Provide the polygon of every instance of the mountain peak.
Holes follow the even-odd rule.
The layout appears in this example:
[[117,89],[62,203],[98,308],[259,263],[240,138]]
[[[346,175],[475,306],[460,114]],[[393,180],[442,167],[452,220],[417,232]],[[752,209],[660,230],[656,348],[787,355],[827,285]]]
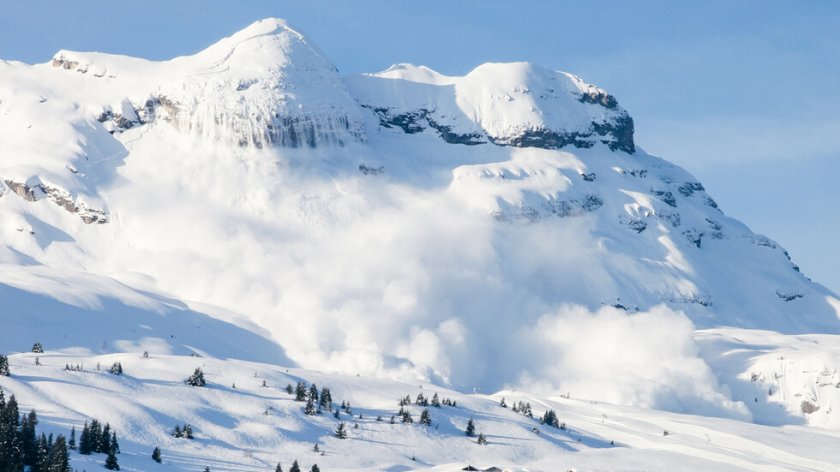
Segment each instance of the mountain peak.
[[605,91],[571,74],[554,71],[525,62],[481,64],[462,77],[443,75],[427,67],[408,64],[397,64],[379,73],[356,76],[348,79],[352,94],[363,106],[374,111],[383,128],[399,127],[409,134],[429,128],[434,129],[446,142],[464,144],[490,143],[505,146],[557,149],[567,146],[589,148],[599,143],[607,145],[613,151],[635,152],[633,121],[629,114],[618,106],[617,100]]

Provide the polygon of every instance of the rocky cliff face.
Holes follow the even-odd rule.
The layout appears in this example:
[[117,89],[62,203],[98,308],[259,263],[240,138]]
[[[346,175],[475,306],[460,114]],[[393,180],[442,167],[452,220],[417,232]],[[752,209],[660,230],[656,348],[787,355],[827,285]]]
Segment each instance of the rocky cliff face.
[[566,147],[589,148],[598,143],[607,145],[611,150],[635,153],[633,121],[627,112],[620,108],[616,99],[603,90],[570,74],[551,71],[526,63],[484,64],[463,77],[448,77],[423,67],[401,64],[380,73],[350,77],[348,81],[353,94],[364,107],[374,112],[381,127],[398,128],[409,134],[431,129],[448,143],[472,145],[486,143],[505,146],[559,149]]

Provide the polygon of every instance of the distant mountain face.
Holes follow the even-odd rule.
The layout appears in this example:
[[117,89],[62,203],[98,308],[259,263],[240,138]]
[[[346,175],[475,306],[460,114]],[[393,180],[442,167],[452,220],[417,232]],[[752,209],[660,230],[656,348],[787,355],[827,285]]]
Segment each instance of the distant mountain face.
[[700,182],[684,170],[638,148],[633,140],[633,120],[612,95],[574,76],[523,63],[481,65],[463,77],[447,77],[422,66],[398,65],[376,74],[345,77],[304,37],[279,20],[263,20],[195,55],[159,62],[95,53],[60,52],[46,65],[0,62],[0,262],[17,267],[14,277],[0,275],[0,283],[23,290],[50,271],[116,279],[130,287],[241,315],[265,331],[298,363],[309,368],[437,378],[459,385],[498,387],[518,381],[536,357],[548,363],[555,354],[528,341],[541,322],[572,306],[594,311],[608,305],[630,315],[660,305],[686,313],[696,327],[732,326],[789,332],[840,332],[840,299],[801,274],[781,246],[724,214]]

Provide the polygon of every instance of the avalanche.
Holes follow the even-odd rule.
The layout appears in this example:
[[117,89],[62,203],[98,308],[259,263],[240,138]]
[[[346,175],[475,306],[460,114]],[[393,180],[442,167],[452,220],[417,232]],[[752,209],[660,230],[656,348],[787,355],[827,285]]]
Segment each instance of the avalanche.
[[[525,63],[481,64],[463,77],[445,76],[426,67],[400,64],[378,73],[344,77],[308,39],[281,20],[264,19],[194,55],[159,62],[100,53],[61,51],[45,65],[0,61],[0,337],[4,353],[21,353],[40,340],[48,348],[36,368],[32,354],[12,354],[13,377],[0,379],[0,385],[38,412],[46,429],[60,433],[93,417],[112,423],[123,436],[123,468],[149,471],[152,445],[159,443],[170,466],[185,470],[264,470],[296,458],[324,469],[457,470],[469,463],[545,470],[664,467],[829,470],[835,459],[819,448],[837,435],[801,425],[835,428],[840,298],[803,275],[778,243],[726,215],[692,174],[640,148],[633,140],[634,121],[611,94],[572,75]],[[301,380],[329,385],[364,415],[348,441],[332,439],[333,417],[307,417],[278,387]],[[460,407],[433,412],[435,430],[374,421],[395,413],[395,400],[422,387],[456,399]],[[502,396],[556,411],[573,429],[552,432],[497,405]],[[196,442],[175,441],[166,431],[187,421],[199,429]],[[200,364],[208,370],[209,389],[191,389],[181,382]],[[460,436],[472,416],[491,443],[482,447]],[[127,375],[115,379],[92,366],[123,362]],[[85,364],[85,372],[63,371],[64,364]],[[324,456],[312,455],[313,442],[323,445]],[[98,460],[74,457],[76,468]]]

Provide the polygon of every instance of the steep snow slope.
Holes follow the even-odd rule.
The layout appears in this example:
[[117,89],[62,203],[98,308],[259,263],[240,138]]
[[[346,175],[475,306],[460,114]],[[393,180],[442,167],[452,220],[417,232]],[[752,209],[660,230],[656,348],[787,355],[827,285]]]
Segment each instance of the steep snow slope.
[[[283,347],[291,360],[305,368],[432,381],[464,389],[521,386],[554,393],[573,387],[593,398],[647,407],[745,417],[753,406],[734,403],[729,384],[740,382],[718,363],[709,368],[693,340],[693,327],[731,326],[772,330],[782,333],[838,332],[840,303],[834,294],[800,274],[778,244],[724,215],[699,182],[683,170],[634,146],[630,116],[608,93],[573,76],[522,63],[481,65],[464,77],[446,77],[427,68],[401,65],[377,74],[341,79],[332,65],[306,39],[279,20],[263,20],[193,56],[155,62],[96,53],[60,52],[48,65],[0,64],[0,262],[23,267],[30,286],[4,291],[6,297],[60,309],[36,296],[61,283],[109,301],[127,320],[151,315],[131,310],[135,299],[173,317],[202,320],[205,312],[242,327],[246,318]],[[77,346],[103,353],[100,339],[80,339]],[[603,364],[623,374],[604,377]],[[213,353],[192,337],[187,345]]]

